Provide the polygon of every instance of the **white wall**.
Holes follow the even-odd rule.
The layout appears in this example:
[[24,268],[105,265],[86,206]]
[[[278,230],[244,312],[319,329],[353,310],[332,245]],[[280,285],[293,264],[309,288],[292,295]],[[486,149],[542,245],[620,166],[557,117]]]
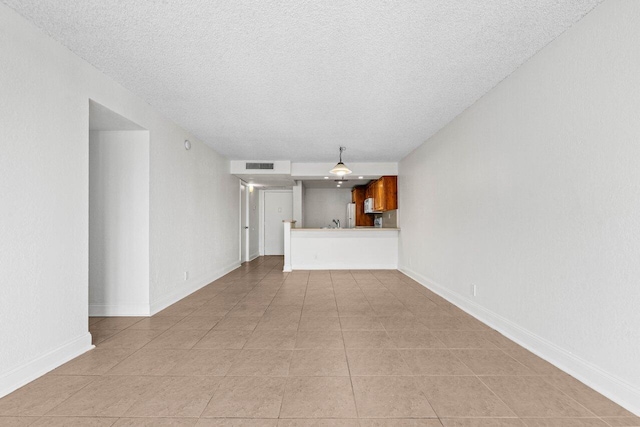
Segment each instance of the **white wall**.
[[301,228],[305,226],[304,217],[305,212],[304,201],[306,197],[306,188],[304,184],[304,182],[301,186],[301,208],[300,210],[301,222],[298,226],[298,224],[294,225]]
[[[151,312],[154,313],[212,281],[239,265],[239,179],[229,174],[229,161],[195,139],[180,128],[171,123],[158,135],[159,139],[154,141],[154,133],[151,127],[150,226],[150,254],[151,276],[150,288]],[[186,151],[183,143],[185,138],[192,140],[192,148]],[[188,272],[189,280],[184,280],[184,271]]]
[[307,228],[317,228],[327,226],[335,226],[332,221],[334,219],[339,219],[343,228],[347,226],[347,204],[351,202],[351,189],[325,188],[306,188],[303,205],[304,213],[304,226]]
[[293,214],[292,219],[296,221],[294,227],[300,228],[304,227],[303,207],[304,195],[304,185],[302,181],[296,181],[296,185],[292,187],[293,199]]
[[[0,396],[90,348],[90,337],[87,326],[88,306],[88,148],[89,98],[150,130],[150,296],[153,310],[170,303],[238,265],[238,180],[229,175],[229,162],[154,110],[146,103],[58,44],[6,6],[0,5],[0,100],[1,139],[0,174],[0,263],[2,270],[0,277],[0,344],[0,370]],[[188,137],[194,147],[186,152],[182,141]],[[188,269],[191,279],[185,282],[182,275]]]
[[[640,285],[640,119],[640,1],[607,1],[558,38],[400,163],[399,194],[402,207],[400,265],[415,278],[511,336],[615,400],[640,413]],[[478,296],[471,297],[471,284],[478,286]]]
[[89,315],[149,315],[149,131],[91,131],[89,136]]
[[291,220],[293,213],[293,196],[291,190],[269,190],[264,192],[264,255],[284,255],[284,229],[283,220]]

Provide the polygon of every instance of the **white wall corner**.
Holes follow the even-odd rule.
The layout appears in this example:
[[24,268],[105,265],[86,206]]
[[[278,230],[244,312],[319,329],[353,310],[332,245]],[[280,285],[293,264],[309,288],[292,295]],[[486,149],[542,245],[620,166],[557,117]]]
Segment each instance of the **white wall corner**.
[[178,285],[173,291],[162,296],[152,303],[150,309],[150,314],[153,315],[191,294],[241,266],[240,258],[232,263],[218,270],[204,278],[194,280],[182,285]]
[[61,346],[19,366],[0,376],[0,398],[7,395],[21,387],[67,362],[94,348],[91,343],[92,339],[90,334],[88,332],[75,339]]
[[149,316],[151,312],[150,305],[148,304],[89,304],[89,317],[107,317],[130,316],[134,317],[137,316]]
[[303,196],[303,185],[304,185],[302,181],[296,181],[296,185],[292,188],[293,196],[293,218],[296,222],[296,227],[301,228],[303,227],[303,205],[304,201]]
[[461,295],[419,274],[406,266],[400,266],[399,270],[426,288],[435,293],[518,344],[570,375],[621,406],[640,416],[640,390],[623,380],[603,370],[587,361],[556,345],[513,322]]
[[291,229],[295,224],[295,220],[291,221],[284,221],[284,263],[283,272],[292,272],[291,249]]

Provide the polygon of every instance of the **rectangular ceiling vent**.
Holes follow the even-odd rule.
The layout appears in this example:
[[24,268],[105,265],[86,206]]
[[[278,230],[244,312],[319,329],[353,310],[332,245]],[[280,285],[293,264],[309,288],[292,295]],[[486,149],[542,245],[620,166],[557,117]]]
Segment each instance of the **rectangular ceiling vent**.
[[246,169],[249,170],[273,170],[274,168],[274,163],[246,163]]

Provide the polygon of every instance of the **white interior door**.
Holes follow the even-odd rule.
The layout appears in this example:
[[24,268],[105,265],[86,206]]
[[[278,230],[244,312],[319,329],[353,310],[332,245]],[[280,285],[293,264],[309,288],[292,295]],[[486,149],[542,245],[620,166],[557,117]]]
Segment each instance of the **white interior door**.
[[268,191],[265,192],[264,221],[264,247],[265,255],[284,255],[284,229],[283,220],[288,220],[292,219],[293,213],[293,199],[291,191],[274,192]]
[[247,202],[248,195],[248,191],[246,185],[241,185],[241,193],[240,195],[241,205],[240,209],[241,219],[240,223],[241,227],[240,235],[241,237],[241,262],[245,262],[248,261],[248,201]]

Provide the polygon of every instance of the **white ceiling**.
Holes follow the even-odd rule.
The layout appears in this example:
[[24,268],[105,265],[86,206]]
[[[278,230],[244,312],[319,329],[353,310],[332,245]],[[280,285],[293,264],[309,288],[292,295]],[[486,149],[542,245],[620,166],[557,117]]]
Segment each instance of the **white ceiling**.
[[230,159],[287,159],[295,161],[335,161],[340,144],[348,147],[344,162],[397,161],[425,141],[535,53],[591,10],[601,0],[277,0],[158,0],[136,1],[108,0],[2,0],[79,55]]

